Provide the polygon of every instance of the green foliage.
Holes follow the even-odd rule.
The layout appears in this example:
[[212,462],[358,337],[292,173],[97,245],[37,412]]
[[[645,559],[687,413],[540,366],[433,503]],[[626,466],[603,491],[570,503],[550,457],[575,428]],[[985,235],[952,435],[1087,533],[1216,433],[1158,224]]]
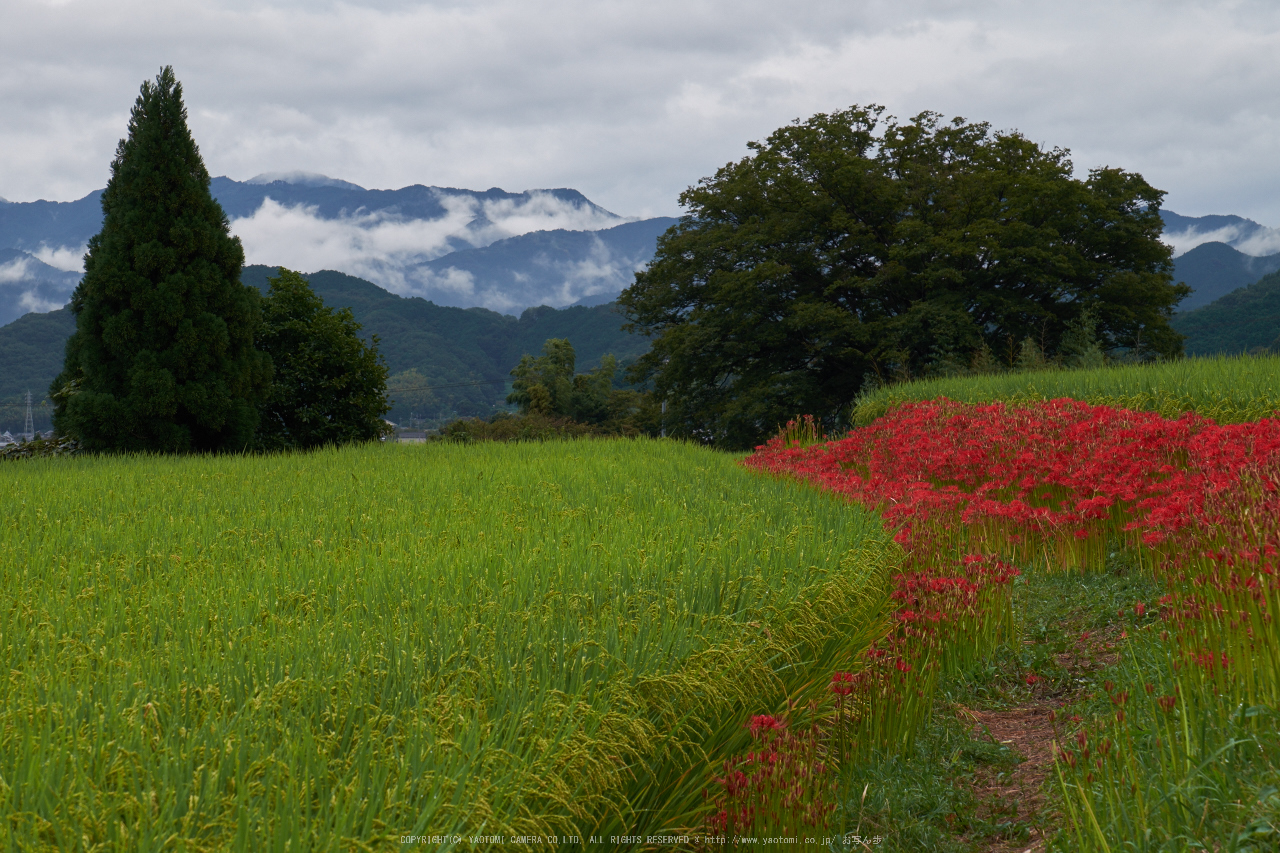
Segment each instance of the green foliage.
[[256,294],[238,282],[244,256],[239,240],[230,235],[226,214],[209,193],[210,178],[187,126],[180,86],[168,66],[153,81],[144,82],[130,117],[128,138],[120,141],[103,198],[103,229],[90,240],[84,275],[69,304],[76,317],[76,333],[68,340],[63,371],[52,383],[55,429],[78,439],[89,450],[215,451],[243,449],[251,444],[257,421],[257,403],[271,376],[269,359],[254,349],[252,336],[258,315]]
[[41,457],[64,456],[74,455],[80,451],[78,443],[73,439],[65,437],[56,436],[48,438],[40,438],[0,447],[0,460],[13,461]]
[[1147,364],[1120,363],[1093,369],[1062,369],[925,379],[873,389],[856,399],[848,420],[855,425],[866,425],[900,403],[945,397],[959,402],[984,403],[1000,400],[1013,405],[1065,397],[1113,407],[1155,411],[1171,419],[1191,410],[1222,423],[1246,422],[1275,416],[1280,409],[1280,356],[1221,356],[1209,358],[1193,358]]
[[[511,370],[524,353],[537,352],[548,338],[568,338],[575,348],[578,369],[600,366],[606,353],[614,353],[623,366],[647,348],[645,338],[622,331],[623,319],[613,305],[557,309],[542,307],[528,309],[518,318],[481,308],[464,309],[438,306],[420,298],[402,298],[362,279],[326,269],[306,276],[313,290],[330,306],[350,306],[367,342],[375,333],[379,338],[379,348],[393,376],[415,369],[428,381],[417,386],[433,388],[422,409],[402,394],[394,394],[390,420],[407,423],[411,412],[435,425],[461,416],[487,418],[503,407]],[[276,267],[250,266],[244,270],[244,280],[266,293],[268,276],[276,275]]]
[[0,838],[17,849],[126,849],[245,850],[397,847],[400,834],[620,834],[699,824],[706,808],[701,793],[724,759],[749,743],[743,715],[775,712],[786,697],[826,690],[832,670],[847,667],[887,625],[887,587],[899,554],[875,516],[798,484],[755,477],[730,457],[675,442],[604,440],[536,445],[364,445],[299,454],[196,457],[80,457],[0,466],[0,490],[41,498],[12,504],[0,528],[0,571],[0,589],[16,605],[0,609],[0,685]]
[[1179,314],[1173,320],[1174,329],[1186,336],[1186,350],[1192,354],[1208,354],[1268,351],[1280,354],[1280,271],[1264,277],[1255,283],[1231,292],[1206,306]]
[[1048,365],[1044,352],[1032,337],[1028,337],[1023,339],[1020,345],[1017,358],[1014,367],[1021,372],[1044,370]]
[[336,310],[325,306],[301,275],[281,267],[279,276],[270,280],[270,293],[262,302],[262,318],[254,339],[258,348],[270,356],[275,369],[269,393],[261,404],[260,445],[269,449],[303,449],[379,438],[385,428],[387,368],[378,355],[376,335],[368,347],[358,336],[359,328],[349,309]]
[[1059,356],[1062,366],[1074,369],[1093,369],[1106,365],[1106,358],[1097,339],[1097,318],[1093,307],[1088,307],[1068,323],[1059,345]]
[[[367,344],[375,333],[392,377],[416,369],[427,381],[410,387],[432,387],[426,400],[416,401],[403,394],[391,393],[393,408],[387,417],[398,422],[408,422],[411,412],[433,425],[462,416],[488,417],[505,406],[503,401],[509,390],[509,371],[525,352],[536,352],[546,338],[568,338],[575,347],[579,369],[597,367],[607,352],[617,356],[620,372],[649,346],[645,337],[622,331],[623,320],[614,305],[557,309],[545,307],[528,309],[518,318],[479,308],[465,309],[438,306],[419,298],[403,298],[362,279],[332,271],[321,271],[305,276],[314,291],[331,307],[350,307]],[[0,399],[47,388],[62,367],[66,340],[75,329],[75,317],[66,309],[44,314],[29,314],[0,329]],[[278,274],[276,267],[253,265],[242,270],[242,281],[267,294],[267,279]]]
[[565,417],[584,423],[600,423],[607,419],[616,361],[612,355],[605,355],[600,368],[585,374],[575,374],[575,351],[569,340],[552,338],[543,343],[543,356],[536,358],[526,354],[511,372],[515,379],[507,402],[519,406],[521,413]]
[[919,376],[930,366],[963,365],[986,345],[995,350],[1030,337],[1055,357],[1070,323],[1092,309],[1099,348],[1167,357],[1181,352],[1180,337],[1167,325],[1173,307],[1188,290],[1171,282],[1171,250],[1161,242],[1160,193],[1135,173],[1100,168],[1078,181],[1065,151],[1044,149],[1016,133],[994,133],[988,124],[944,123],[932,112],[880,127],[881,108],[853,108],[779,129],[740,162],[730,163],[680,196],[688,214],[659,240],[656,257],[619,300],[636,330],[654,338],[652,349],[634,366],[633,378],[654,381],[657,395],[669,403],[668,431],[738,448],[754,444],[798,412],[815,414],[830,424],[857,394],[865,377]]
[[15,434],[25,428],[25,392],[32,391],[35,429],[42,432],[51,428],[52,406],[46,392],[52,379],[62,368],[66,340],[75,330],[75,318],[69,309],[59,309],[48,313],[29,313],[0,329],[0,414],[0,432],[8,431]]
[[[1062,636],[1061,617],[1066,608],[1093,610],[1100,617],[1109,608],[1109,634],[1121,653],[1106,655],[1102,664],[1080,681],[1073,702],[1062,709],[1061,718],[1082,721],[1063,732],[1060,742],[1076,748],[1073,729],[1082,729],[1097,758],[1078,766],[1078,753],[1058,762],[1054,780],[1060,811],[1067,819],[1050,850],[1071,851],[1219,849],[1233,851],[1274,851],[1280,843],[1280,732],[1275,706],[1240,702],[1238,696],[1188,686],[1197,667],[1178,652],[1177,642],[1164,640],[1178,625],[1152,613],[1136,616],[1134,602],[1154,602],[1172,586],[1140,575],[1130,584],[1136,589],[1102,598],[1087,581],[1073,584],[1076,601],[1055,613],[1042,607],[1050,638]],[[1081,646],[1068,635],[1058,647]],[[1174,704],[1162,708],[1161,696]]]
[[393,409],[402,413],[401,417],[404,424],[412,426],[408,421],[425,419],[439,409],[441,404],[430,386],[430,379],[414,367],[391,376],[387,379],[387,403]]
[[524,442],[579,438],[610,435],[611,431],[595,425],[577,422],[565,417],[556,417],[538,413],[515,415],[500,411],[486,420],[475,418],[458,419],[447,424],[440,429],[440,438],[447,441],[465,443],[480,441]]
[[4,370],[0,371],[0,399],[17,397],[29,390],[42,397],[49,384],[62,368],[66,341],[76,330],[76,318],[69,309],[64,308],[47,313],[29,313],[0,329],[0,364],[4,364]]
[[1009,747],[974,737],[953,713],[935,715],[910,752],[900,755],[875,755],[869,760],[845,768],[841,780],[842,804],[832,834],[850,843],[834,845],[834,849],[856,853],[869,847],[879,853],[975,853],[1001,837],[1027,840],[1027,826],[999,819],[975,796],[969,786],[976,773],[1006,771],[1020,761]]
[[513,390],[506,401],[518,406],[522,414],[605,427],[608,432],[634,433],[654,426],[652,408],[647,396],[633,390],[613,388],[618,363],[610,353],[602,357],[601,366],[585,374],[575,374],[576,355],[573,345],[566,339],[552,339],[544,343],[542,356],[536,357],[526,354],[512,371],[514,377]]

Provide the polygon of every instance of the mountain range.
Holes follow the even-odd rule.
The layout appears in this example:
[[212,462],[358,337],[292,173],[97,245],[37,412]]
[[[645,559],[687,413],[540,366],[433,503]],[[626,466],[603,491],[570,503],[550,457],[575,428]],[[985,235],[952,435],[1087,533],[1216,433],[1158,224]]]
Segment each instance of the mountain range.
[[[369,280],[400,296],[420,296],[442,306],[481,307],[515,315],[532,306],[600,305],[612,300],[652,256],[657,237],[677,220],[668,216],[633,221],[609,212],[573,189],[530,190],[515,194],[497,188],[481,191],[416,185],[395,190],[368,190],[351,183],[319,175],[263,175],[242,183],[222,176],[212,179],[211,190],[226,212],[233,232],[243,240],[247,263],[282,264],[298,270],[335,269]],[[0,288],[0,326],[32,311],[48,311],[65,303],[78,278],[88,239],[101,228],[101,190],[73,202],[0,202]]]
[[[483,307],[514,316],[534,306],[601,305],[612,301],[653,254],[657,237],[678,220],[666,217],[627,221],[572,189],[529,190],[515,194],[495,187],[484,191],[417,185],[394,190],[366,189],[350,182],[321,175],[296,172],[260,175],[247,181],[214,177],[210,189],[226,211],[233,231],[243,240],[249,264],[281,264],[300,270],[332,269],[363,278],[401,296],[418,296],[447,307]],[[78,278],[87,241],[101,227],[101,190],[72,202],[0,202],[0,326],[31,312],[49,311],[65,303]],[[1164,238],[1175,248],[1175,278],[1190,285],[1194,291],[1178,308],[1193,311],[1280,268],[1280,231],[1238,216],[1189,217],[1163,210]]]
[[1172,326],[1186,337],[1184,345],[1188,355],[1268,351],[1280,354],[1280,272],[1273,272],[1246,286],[1239,288],[1202,307],[1175,315]]

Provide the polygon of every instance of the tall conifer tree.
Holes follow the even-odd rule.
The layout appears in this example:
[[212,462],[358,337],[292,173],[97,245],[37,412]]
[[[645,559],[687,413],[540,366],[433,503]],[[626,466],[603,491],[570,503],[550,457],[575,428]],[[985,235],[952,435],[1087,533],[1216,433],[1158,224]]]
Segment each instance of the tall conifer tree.
[[257,292],[239,282],[245,255],[239,239],[231,236],[226,214],[210,193],[210,178],[189,130],[181,86],[167,65],[153,81],[145,81],[131,113],[128,138],[120,141],[103,198],[103,229],[89,241],[84,277],[70,300],[78,328],[68,341],[63,371],[52,384],[55,428],[95,450],[209,451],[241,449],[252,444],[257,418],[257,403],[271,380],[271,359],[253,348],[260,303]]

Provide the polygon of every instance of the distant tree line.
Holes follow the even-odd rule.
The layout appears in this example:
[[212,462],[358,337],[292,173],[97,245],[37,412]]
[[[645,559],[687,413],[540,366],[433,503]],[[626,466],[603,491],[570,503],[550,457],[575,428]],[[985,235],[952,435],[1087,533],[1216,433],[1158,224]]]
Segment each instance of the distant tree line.
[[89,241],[84,277],[70,300],[77,328],[67,343],[63,370],[51,385],[54,429],[77,440],[87,450],[198,452],[301,448],[377,438],[384,430],[386,368],[373,346],[364,345],[349,311],[327,309],[298,273],[281,269],[265,298],[239,281],[245,257],[240,241],[230,234],[227,216],[209,192],[210,178],[189,130],[181,87],[168,66],[153,81],[145,81],[130,116],[128,137],[119,142],[103,198],[103,229]]
[[478,419],[460,419],[445,426],[441,434],[447,439],[464,441],[485,440],[513,441],[596,435],[657,435],[661,429],[660,412],[652,395],[633,388],[617,388],[617,365],[615,357],[606,353],[599,368],[583,373],[576,373],[576,353],[569,339],[551,338],[544,343],[542,356],[526,354],[512,371],[513,389],[507,398],[508,403],[516,406],[519,414],[497,413],[486,421]]

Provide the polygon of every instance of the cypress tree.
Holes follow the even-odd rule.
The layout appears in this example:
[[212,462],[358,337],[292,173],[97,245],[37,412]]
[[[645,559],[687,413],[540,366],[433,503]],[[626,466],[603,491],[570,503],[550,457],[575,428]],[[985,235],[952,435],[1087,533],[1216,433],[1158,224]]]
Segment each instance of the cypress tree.
[[119,142],[103,198],[103,229],[89,241],[84,275],[70,302],[78,327],[67,343],[64,369],[51,386],[56,431],[77,438],[90,450],[200,451],[239,450],[252,444],[257,421],[257,403],[270,381],[271,359],[253,347],[261,297],[239,281],[245,255],[239,239],[231,236],[226,214],[210,193],[210,178],[189,130],[181,86],[167,65],[153,81],[144,82],[131,113],[127,138]]

